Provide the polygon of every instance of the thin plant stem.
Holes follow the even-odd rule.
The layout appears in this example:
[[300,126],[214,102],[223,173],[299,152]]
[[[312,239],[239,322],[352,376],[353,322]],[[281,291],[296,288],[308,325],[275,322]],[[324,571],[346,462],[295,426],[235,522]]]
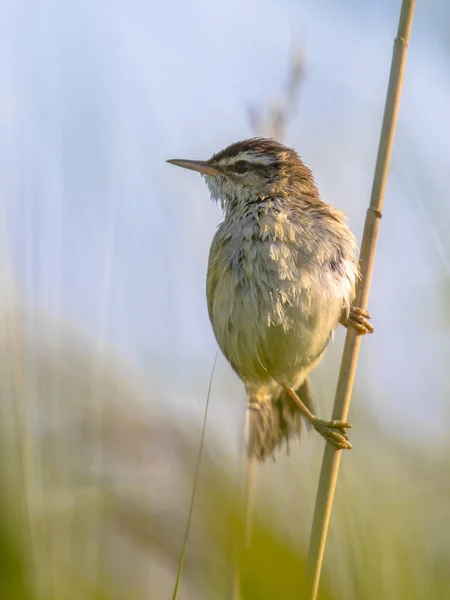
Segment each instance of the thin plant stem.
[[255,481],[257,464],[254,458],[245,456],[244,463],[244,479],[245,477],[244,498],[245,524],[245,544],[247,548],[250,544],[251,540],[253,515]]
[[[233,541],[232,562],[233,567],[231,588],[229,596],[231,600],[240,600],[240,565],[239,558],[241,546],[248,547],[251,542],[255,488],[257,462],[255,458],[247,456],[246,447],[246,436],[240,433],[238,441],[239,449],[239,458],[243,457],[240,466],[240,480],[241,484],[240,488],[241,498],[243,505],[244,529],[243,536],[235,533]],[[246,433],[248,430],[248,408],[245,414],[245,423],[243,429]]]
[[202,455],[203,451],[208,413],[213,378],[218,355],[217,351],[213,364],[208,389],[201,434],[200,442],[194,476],[194,480],[185,532],[183,540],[176,580],[172,597],[172,600],[177,600],[186,555],[186,551],[189,535],[197,489]]
[[[363,309],[367,306],[369,292],[375,256],[376,245],[390,161],[391,157],[402,87],[415,4],[415,0],[403,0],[402,3],[397,36],[395,40],[383,120],[371,196],[366,218],[360,257],[361,281],[356,293],[356,305]],[[318,592],[321,570],[328,528],[338,473],[341,451],[334,449],[330,444],[326,444],[322,465],[315,507],[306,568],[307,581],[309,586],[306,598],[310,600],[316,600]],[[346,338],[333,411],[332,419],[345,421],[347,418],[361,339],[353,328],[348,328]]]

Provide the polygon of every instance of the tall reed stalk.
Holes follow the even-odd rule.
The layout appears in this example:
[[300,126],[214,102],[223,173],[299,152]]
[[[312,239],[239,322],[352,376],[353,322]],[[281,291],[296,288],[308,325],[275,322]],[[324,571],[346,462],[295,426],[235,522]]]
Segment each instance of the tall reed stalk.
[[[367,304],[375,256],[376,245],[389,167],[392,151],[406,61],[415,5],[415,0],[403,0],[402,4],[397,35],[395,40],[385,107],[370,202],[366,217],[360,257],[360,265],[362,278],[356,294],[356,305],[365,310]],[[316,500],[307,560],[308,600],[315,600],[317,597],[324,551],[341,455],[341,451],[334,449],[330,444],[326,444],[322,465]],[[346,421],[349,409],[351,395],[361,339],[351,327],[347,332],[335,400],[332,419]]]

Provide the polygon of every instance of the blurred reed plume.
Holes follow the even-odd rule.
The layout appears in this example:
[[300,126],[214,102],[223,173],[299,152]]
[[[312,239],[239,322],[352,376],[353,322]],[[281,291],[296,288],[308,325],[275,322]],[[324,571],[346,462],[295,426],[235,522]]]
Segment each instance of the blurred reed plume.
[[304,56],[299,50],[292,54],[285,88],[280,96],[269,99],[268,105],[264,108],[253,104],[247,107],[247,112],[251,128],[254,135],[273,138],[279,141],[284,141],[287,127],[291,123],[297,112],[299,95],[304,80],[305,68]]

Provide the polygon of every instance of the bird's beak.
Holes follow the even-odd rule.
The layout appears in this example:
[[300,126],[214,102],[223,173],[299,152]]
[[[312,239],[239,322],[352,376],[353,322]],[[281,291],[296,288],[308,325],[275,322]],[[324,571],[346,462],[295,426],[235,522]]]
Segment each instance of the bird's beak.
[[168,163],[188,169],[193,170],[205,175],[211,175],[216,176],[221,174],[221,171],[217,168],[210,166],[207,161],[197,161],[181,159],[171,159],[167,161]]

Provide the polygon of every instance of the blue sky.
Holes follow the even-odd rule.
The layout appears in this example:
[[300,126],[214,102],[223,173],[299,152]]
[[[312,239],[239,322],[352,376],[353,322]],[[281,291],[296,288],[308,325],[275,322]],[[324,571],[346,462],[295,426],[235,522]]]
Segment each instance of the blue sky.
[[[295,118],[285,140],[296,148],[313,170],[324,198],[347,212],[352,229],[360,237],[370,191],[391,56],[400,3],[234,0],[222,2],[66,1],[35,2],[12,0],[0,4],[0,193],[9,236],[0,249],[12,256],[16,278],[27,304],[56,319],[64,320],[89,333],[99,344],[111,346],[154,380],[169,379],[166,403],[178,407],[181,389],[192,388],[183,406],[188,412],[201,384],[205,389],[216,347],[207,316],[204,283],[209,244],[222,214],[209,200],[205,185],[195,174],[177,170],[164,162],[169,157],[205,158],[227,144],[252,135],[245,108],[252,103],[263,106],[283,95],[291,52],[299,49],[304,55],[306,73]],[[366,399],[373,410],[386,409],[396,424],[405,420],[412,429],[423,427],[423,402],[427,403],[427,422],[432,430],[442,434],[448,392],[446,357],[450,349],[448,313],[443,294],[450,275],[450,208],[446,197],[450,167],[450,104],[449,47],[442,35],[450,13],[444,2],[418,3],[370,302],[377,334],[363,344],[358,385],[371,390]],[[220,395],[240,388],[222,358]],[[339,335],[324,364],[336,369],[343,336]]]

